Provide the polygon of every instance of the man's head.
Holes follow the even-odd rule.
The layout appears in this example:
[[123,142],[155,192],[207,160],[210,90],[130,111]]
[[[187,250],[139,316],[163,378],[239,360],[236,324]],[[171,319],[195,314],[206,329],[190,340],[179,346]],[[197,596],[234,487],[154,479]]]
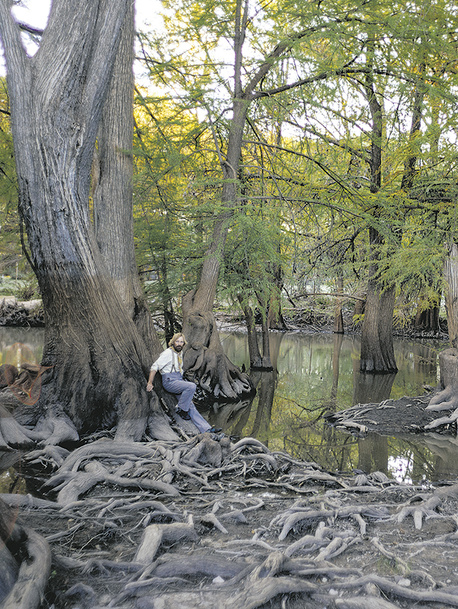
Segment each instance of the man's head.
[[186,339],[182,333],[176,333],[170,340],[168,344],[170,346],[169,347],[173,348],[176,352],[180,352],[183,348],[186,343]]

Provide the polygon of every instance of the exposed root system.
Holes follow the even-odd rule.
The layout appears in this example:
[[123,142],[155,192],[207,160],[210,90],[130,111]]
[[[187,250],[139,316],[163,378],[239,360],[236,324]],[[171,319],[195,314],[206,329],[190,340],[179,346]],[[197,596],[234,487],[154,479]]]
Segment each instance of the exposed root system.
[[28,453],[27,461],[37,474],[52,470],[43,489],[47,496],[39,499],[24,495],[1,495],[18,514],[17,527],[27,524],[44,543],[40,551],[45,564],[48,544],[52,552],[51,576],[42,591],[35,591],[36,608],[188,609],[323,608],[353,609],[438,608],[458,607],[458,531],[458,484],[422,487],[399,484],[379,472],[368,475],[338,476],[321,470],[316,464],[299,462],[284,453],[272,452],[257,440],[246,438],[234,444],[228,438],[202,434],[186,442],[158,441],[139,443],[99,439],[71,452],[53,446]]
[[443,433],[449,433],[456,434],[456,422],[458,418],[458,409],[454,406],[443,407],[443,403],[441,400],[441,408],[430,407],[440,393],[431,398],[431,394],[417,397],[404,397],[397,400],[389,399],[380,403],[358,404],[352,407],[327,416],[328,422],[336,427],[358,435],[364,435],[369,432],[394,435],[402,433],[412,433],[433,431]]

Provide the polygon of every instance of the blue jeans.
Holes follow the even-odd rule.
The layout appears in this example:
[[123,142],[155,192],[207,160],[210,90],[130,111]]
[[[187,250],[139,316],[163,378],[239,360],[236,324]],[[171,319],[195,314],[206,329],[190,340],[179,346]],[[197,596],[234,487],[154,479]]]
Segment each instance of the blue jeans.
[[210,425],[197,410],[192,401],[192,399],[196,390],[196,385],[192,382],[184,380],[180,372],[170,372],[162,375],[162,383],[165,390],[171,393],[179,396],[177,407],[178,408],[189,413],[191,420],[200,432],[203,433],[212,427]]

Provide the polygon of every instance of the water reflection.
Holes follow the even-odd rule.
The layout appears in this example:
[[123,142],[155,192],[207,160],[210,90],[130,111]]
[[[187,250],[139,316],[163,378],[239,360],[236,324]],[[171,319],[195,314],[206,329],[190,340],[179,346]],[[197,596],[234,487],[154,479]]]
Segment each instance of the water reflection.
[[[208,416],[228,433],[244,436],[253,435],[275,450],[287,450],[298,458],[316,462],[330,471],[350,472],[359,469],[367,472],[381,471],[401,481],[414,482],[427,478],[432,481],[457,478],[458,461],[455,467],[457,442],[455,438],[430,434],[405,437],[390,437],[373,434],[361,439],[329,427],[323,421],[323,414],[346,408],[358,403],[367,403],[423,394],[425,386],[436,386],[438,381],[438,353],[448,345],[439,341],[395,339],[395,351],[399,372],[394,375],[368,375],[359,373],[360,339],[356,336],[277,333],[272,335],[271,349],[275,372],[253,375],[259,393],[250,405],[244,404],[236,416],[224,415],[226,406],[215,406]],[[235,363],[248,367],[249,359],[245,336],[240,333],[223,334],[223,342],[226,353]]]
[[[298,333],[272,333],[271,338],[271,358],[274,370],[269,372],[257,372],[251,375],[258,392],[254,400],[224,405],[215,404],[209,412],[204,413],[210,421],[232,436],[255,436],[274,450],[286,450],[297,458],[316,462],[329,471],[350,472],[357,468],[367,472],[378,470],[404,481],[453,479],[458,477],[457,438],[436,434],[390,437],[372,434],[362,439],[329,427],[324,423],[323,414],[349,407],[357,403],[375,402],[422,394],[424,385],[436,386],[438,381],[438,352],[448,347],[446,343],[435,341],[395,340],[395,351],[399,372],[395,375],[364,375],[359,372],[360,340],[357,336],[334,335],[310,335]],[[44,335],[42,328],[0,328],[0,363],[4,363],[11,354],[14,343],[21,343],[33,352],[36,363],[41,360]],[[248,347],[245,333],[222,333],[224,349],[231,360],[239,366],[249,367]]]
[[27,362],[33,364],[38,364],[42,360],[44,337],[44,328],[0,327],[0,365],[7,363],[12,364],[18,367],[23,362]]

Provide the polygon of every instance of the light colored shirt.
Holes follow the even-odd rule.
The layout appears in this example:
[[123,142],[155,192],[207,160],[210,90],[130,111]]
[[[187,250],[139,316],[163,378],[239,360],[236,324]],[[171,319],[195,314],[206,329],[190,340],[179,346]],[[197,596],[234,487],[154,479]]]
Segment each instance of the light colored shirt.
[[162,374],[167,374],[173,372],[178,372],[182,373],[182,357],[181,353],[178,353],[170,347],[163,351],[156,361],[152,364],[151,369],[158,371]]

